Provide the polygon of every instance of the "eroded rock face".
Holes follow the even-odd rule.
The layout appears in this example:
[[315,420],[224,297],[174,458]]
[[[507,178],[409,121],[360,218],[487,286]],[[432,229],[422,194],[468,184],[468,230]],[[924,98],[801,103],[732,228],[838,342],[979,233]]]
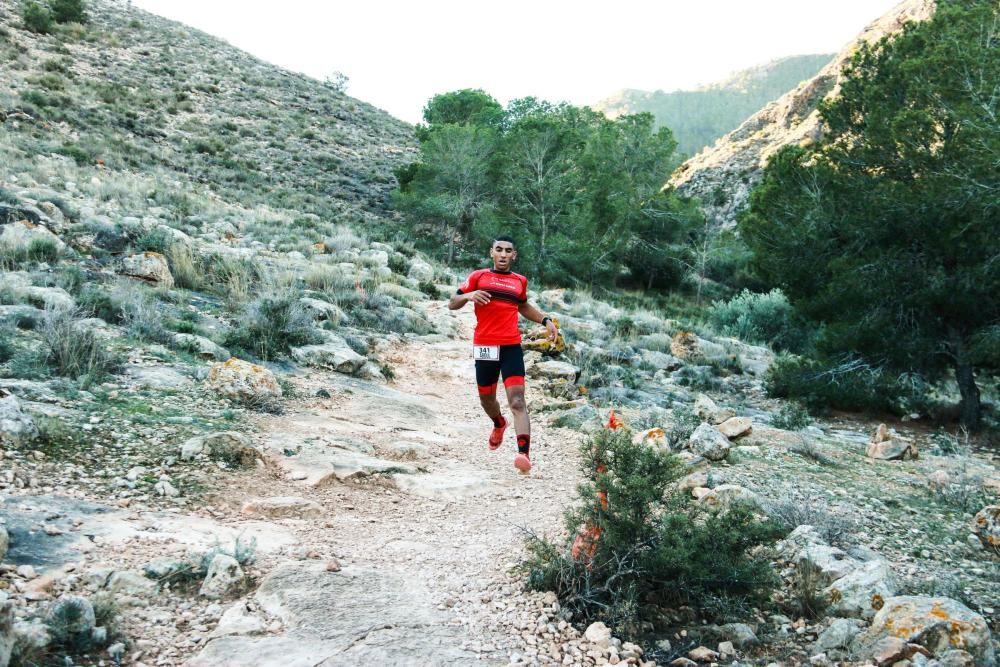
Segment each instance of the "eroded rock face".
[[157,252],[144,252],[122,258],[120,274],[140,279],[150,283],[169,288],[173,287],[174,280],[165,257]]
[[973,532],[978,537],[985,548],[1000,556],[1000,505],[990,505],[979,511],[975,516],[973,522]]
[[934,0],[906,0],[870,25],[815,76],[768,105],[710,147],[688,160],[675,171],[667,185],[677,188],[682,195],[701,198],[708,221],[715,227],[734,226],[738,212],[745,206],[752,188],[759,182],[768,159],[785,145],[805,145],[816,141],[822,137],[822,127],[817,109],[819,101],[834,97],[839,93],[842,67],[862,43],[873,43],[885,35],[898,32],[908,22],[928,19],[934,12]]
[[263,367],[234,357],[222,363],[213,365],[210,370],[206,382],[207,386],[227,398],[245,401],[280,398],[282,394],[281,388],[272,372]]
[[977,665],[995,665],[995,656],[989,628],[984,618],[951,598],[916,596],[900,596],[886,599],[883,607],[873,618],[871,627],[854,641],[853,649],[859,653],[869,655],[880,640],[891,638],[925,647],[935,656],[954,649],[966,651],[974,657]]

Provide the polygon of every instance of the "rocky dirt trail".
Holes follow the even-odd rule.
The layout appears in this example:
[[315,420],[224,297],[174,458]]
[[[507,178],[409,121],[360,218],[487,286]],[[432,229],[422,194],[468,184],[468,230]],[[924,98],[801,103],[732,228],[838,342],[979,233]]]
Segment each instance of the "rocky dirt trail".
[[562,510],[570,500],[577,481],[578,440],[571,433],[533,423],[533,471],[524,477],[511,465],[516,448],[510,431],[498,452],[486,449],[488,424],[478,405],[469,353],[472,313],[462,313],[463,333],[458,339],[430,345],[403,345],[390,358],[396,377],[392,386],[377,385],[329,373],[312,373],[301,380],[300,389],[310,395],[324,389],[330,396],[301,401],[287,414],[267,421],[264,435],[270,465],[218,494],[235,511],[283,517],[271,519],[299,537],[301,560],[275,560],[254,595],[224,615],[212,638],[190,665],[505,664],[526,647],[519,631],[530,626],[528,653],[545,652],[556,646],[532,647],[537,616],[550,608],[555,599],[524,593],[509,572],[523,552],[524,526],[539,532],[559,530]]

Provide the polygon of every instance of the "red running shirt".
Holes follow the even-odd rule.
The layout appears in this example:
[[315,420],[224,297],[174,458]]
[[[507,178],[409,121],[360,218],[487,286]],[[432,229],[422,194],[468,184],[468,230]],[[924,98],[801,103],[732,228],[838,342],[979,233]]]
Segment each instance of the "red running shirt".
[[482,269],[473,272],[459,288],[457,293],[465,294],[478,290],[486,290],[491,296],[491,301],[485,305],[475,305],[477,324],[474,335],[473,343],[477,345],[509,345],[522,343],[518,326],[519,306],[527,302],[527,278],[519,274],[511,272],[499,272],[492,269]]

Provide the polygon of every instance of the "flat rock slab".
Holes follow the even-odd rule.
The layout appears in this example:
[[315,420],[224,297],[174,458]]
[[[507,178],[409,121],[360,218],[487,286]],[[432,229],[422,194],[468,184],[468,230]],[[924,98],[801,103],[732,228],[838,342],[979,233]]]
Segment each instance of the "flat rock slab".
[[298,480],[311,487],[317,487],[336,482],[349,482],[373,475],[404,474],[415,474],[419,468],[409,463],[378,458],[362,452],[321,442],[303,443],[298,453],[290,456],[272,446],[273,459],[284,472],[289,479]]
[[437,464],[443,469],[425,474],[404,475],[394,474],[392,479],[396,487],[407,493],[425,498],[449,500],[457,500],[499,491],[501,484],[496,480],[484,475],[484,471],[455,462],[449,462],[442,466],[440,459]]
[[[232,524],[222,524],[207,518],[167,513],[137,513],[61,496],[20,496],[7,498],[2,508],[11,541],[10,549],[6,560],[17,565],[28,564],[40,570],[55,568],[71,562],[79,562],[81,553],[103,545],[121,543],[135,539],[152,542],[185,544],[195,551],[207,549],[218,543],[228,547],[238,539],[256,541],[258,551],[273,553],[298,543],[296,537],[281,526],[265,521],[249,521]],[[62,534],[49,535],[43,532],[46,525],[58,528]]]
[[295,562],[279,566],[265,577],[255,597],[263,612],[281,619],[285,628],[284,635],[228,636],[211,639],[200,654],[187,663],[188,667],[331,667],[343,665],[393,665],[434,666],[457,665],[503,665],[506,661],[484,658],[460,647],[469,636],[461,625],[451,623],[451,616],[436,609],[424,584],[413,577],[390,571],[348,566],[339,572],[327,572],[323,564]]
[[435,414],[426,404],[426,399],[373,383],[343,376],[335,376],[330,379],[337,390],[348,395],[350,399],[337,409],[337,416],[341,419],[363,423],[377,422],[383,429],[396,427],[410,429],[435,423]]

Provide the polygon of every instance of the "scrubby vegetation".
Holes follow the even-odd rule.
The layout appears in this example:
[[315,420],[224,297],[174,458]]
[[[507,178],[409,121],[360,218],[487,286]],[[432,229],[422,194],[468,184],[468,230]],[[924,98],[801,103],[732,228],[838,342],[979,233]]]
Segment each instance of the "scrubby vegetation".
[[751,605],[765,601],[776,579],[760,550],[782,534],[779,526],[757,516],[751,507],[736,505],[721,511],[701,509],[672,490],[683,468],[674,454],[634,441],[631,430],[604,428],[585,440],[583,446],[583,468],[588,480],[579,487],[576,505],[565,514],[570,541],[550,540],[533,535],[528,541],[529,558],[524,565],[530,585],[542,590],[553,590],[581,624],[603,619],[633,635],[658,621],[668,610],[690,605],[710,619],[736,602]]

